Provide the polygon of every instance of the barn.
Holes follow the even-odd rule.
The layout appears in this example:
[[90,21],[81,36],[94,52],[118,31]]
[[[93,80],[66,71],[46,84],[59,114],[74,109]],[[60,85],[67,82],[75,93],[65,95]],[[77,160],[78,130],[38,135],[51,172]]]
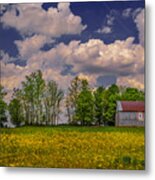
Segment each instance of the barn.
[[116,126],[144,126],[145,109],[145,105],[144,101],[117,101],[116,108],[115,127]]

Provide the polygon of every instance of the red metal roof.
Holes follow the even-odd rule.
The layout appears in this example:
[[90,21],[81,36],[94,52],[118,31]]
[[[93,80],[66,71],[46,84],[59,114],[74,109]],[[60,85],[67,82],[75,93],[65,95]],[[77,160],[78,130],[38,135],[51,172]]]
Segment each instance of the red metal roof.
[[144,101],[121,101],[122,111],[129,112],[144,112],[145,110],[145,105]]

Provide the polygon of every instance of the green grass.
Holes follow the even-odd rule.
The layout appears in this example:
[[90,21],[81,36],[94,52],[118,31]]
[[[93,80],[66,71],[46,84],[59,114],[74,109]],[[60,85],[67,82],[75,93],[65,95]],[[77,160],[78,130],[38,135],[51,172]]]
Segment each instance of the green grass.
[[26,126],[9,129],[7,128],[2,128],[0,129],[0,133],[4,133],[27,134],[32,133],[32,134],[36,132],[40,131],[44,132],[49,133],[53,132],[53,130],[61,131],[65,131],[72,132],[70,131],[87,132],[127,132],[140,133],[144,133],[145,129],[142,127],[114,127],[110,126],[105,127],[99,126],[74,126],[64,125],[61,125],[57,126]]

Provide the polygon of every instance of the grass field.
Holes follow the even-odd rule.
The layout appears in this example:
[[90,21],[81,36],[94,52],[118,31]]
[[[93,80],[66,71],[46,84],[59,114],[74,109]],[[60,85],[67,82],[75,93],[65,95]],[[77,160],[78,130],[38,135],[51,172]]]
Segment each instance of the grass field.
[[65,168],[80,168],[115,169],[138,169],[142,170],[145,168],[144,151],[144,128],[127,128],[105,127],[79,127],[59,126],[57,127],[24,127],[12,129],[6,129],[4,128],[0,129],[1,148],[0,149],[0,166],[8,166],[15,167],[13,166],[28,167],[42,167]]

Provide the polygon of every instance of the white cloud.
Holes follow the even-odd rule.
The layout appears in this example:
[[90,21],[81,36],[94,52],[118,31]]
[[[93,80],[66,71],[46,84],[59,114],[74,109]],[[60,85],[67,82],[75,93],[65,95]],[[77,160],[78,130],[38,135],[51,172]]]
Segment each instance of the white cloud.
[[143,74],[144,64],[144,49],[141,45],[133,44],[134,38],[130,37],[123,41],[118,40],[111,44],[104,44],[102,40],[96,39],[92,39],[85,43],[80,43],[80,41],[71,41],[68,46],[63,43],[61,43],[54,48],[46,52],[41,51],[37,54],[35,54],[28,60],[28,64],[31,68],[36,69],[41,68],[46,71],[48,68],[56,70],[60,72],[63,70],[65,64],[71,65],[73,67],[72,70],[73,73],[81,73],[88,76],[94,76],[95,78],[100,75],[112,74],[116,76],[127,76],[131,75]]
[[143,90],[144,88],[144,75],[140,74],[141,75],[137,75],[133,76],[133,75],[125,77],[118,77],[117,80],[117,84],[123,86],[129,87],[133,87]]
[[123,9],[122,16],[126,18],[127,18],[131,16],[132,14],[132,8],[128,8],[124,10]]
[[0,50],[0,61],[7,63],[9,62],[9,57],[10,59],[9,55],[2,50]]
[[136,24],[137,28],[139,32],[139,38],[140,44],[144,46],[144,9],[142,9],[136,16],[134,20],[134,21]]
[[107,26],[105,26],[102,28],[97,30],[98,33],[107,34],[111,33],[112,31],[111,27]]
[[106,16],[107,24],[108,26],[112,26],[113,25],[115,20],[115,16],[116,16],[118,12],[116,10],[112,10],[109,12],[111,13]]
[[[37,53],[45,44],[52,43],[54,42],[54,38],[59,37],[62,35],[67,34],[79,34],[87,27],[81,23],[81,18],[78,16],[76,16],[71,12],[69,3],[59,3],[57,7],[58,8],[49,8],[48,11],[43,10],[41,4],[39,3],[34,4],[33,3],[29,4],[21,4],[7,5],[2,5],[7,11],[3,14],[1,18],[1,22],[2,22],[4,27],[13,27],[17,29],[23,37],[23,40],[17,40],[14,42],[16,45],[19,51],[19,58],[22,59],[28,59],[33,55]],[[5,55],[5,59],[7,58]],[[18,16],[17,14],[18,11]],[[37,19],[36,17],[37,14]]]
[[70,48],[72,49],[71,51],[70,49],[71,54],[67,56],[66,62],[69,64],[73,65],[73,71],[76,72],[80,72],[99,73],[111,73],[122,76],[132,73],[138,73],[141,67],[142,68],[144,64],[144,48],[139,45],[138,45],[133,44],[133,42],[134,38],[128,38],[127,40],[121,41],[118,40],[111,44],[106,45],[100,40],[95,39],[89,40],[87,43],[81,44],[80,43],[73,49],[72,48],[69,43],[69,48],[64,45],[64,49]]
[[114,10],[112,10],[108,13],[110,14],[107,14],[104,20],[104,22],[103,26],[96,31],[96,32],[104,34],[107,34],[112,33],[112,27],[114,24],[114,22],[116,18],[118,15],[118,11]]
[[[17,40],[15,42],[19,51],[19,56],[23,59],[27,59],[27,65],[24,67],[19,66],[12,63],[8,64],[7,63],[14,60],[14,58],[10,57],[7,53],[1,52],[2,68],[2,85],[4,85],[9,93],[7,97],[11,97],[11,92],[14,87],[20,87],[20,83],[25,79],[25,76],[36,70],[41,69],[43,73],[43,77],[47,80],[55,80],[61,88],[66,89],[74,75],[68,74],[65,76],[61,74],[66,64],[72,66],[71,72],[81,77],[79,78],[85,78],[89,80],[92,86],[96,86],[96,80],[99,76],[114,75],[117,79],[117,84],[121,85],[132,86],[143,89],[144,87],[144,46],[144,10],[137,10],[134,21],[139,31],[140,44],[133,44],[134,38],[130,37],[125,40],[116,40],[114,43],[106,44],[102,41],[98,39],[90,39],[87,43],[82,43],[79,41],[72,41],[67,45],[63,43],[58,44],[57,46],[47,51],[41,51],[41,48],[47,43],[52,43],[55,37],[59,37],[64,34],[79,34],[87,27],[82,24],[80,16],[75,16],[71,11],[69,7],[69,3],[59,3],[57,8],[49,8],[47,12],[41,8],[41,4],[17,4],[10,7],[1,19],[3,23],[6,27],[14,27],[23,35],[24,39],[23,41]],[[98,30],[99,33],[111,33],[112,31],[111,26],[113,25],[115,18],[113,13],[107,16],[106,26]],[[128,16],[130,13],[130,9],[124,11],[124,16]],[[16,16],[16,10],[19,10],[19,16]],[[38,18],[34,15],[37,14]]]
[[[59,3],[57,8],[50,8],[46,11],[42,9],[41,4],[37,3],[35,4],[20,4],[10,5],[6,12],[5,12],[1,18],[1,21],[5,27],[13,27],[17,29],[22,35],[30,35],[36,33],[36,34],[40,34],[51,37],[59,37],[64,34],[79,34],[87,27],[81,23],[81,19],[79,16],[75,16],[71,11],[69,7],[71,5],[68,3]],[[17,12],[18,10],[19,14],[17,16]]]
[[22,59],[26,59],[29,58],[34,54],[38,52],[38,50],[44,46],[44,44],[51,42],[55,42],[54,41],[46,36],[42,35],[33,35],[35,36],[25,38],[24,40],[16,40],[15,43],[17,45],[19,52],[19,54]]
[[143,88],[145,83],[141,80],[144,78],[144,47],[140,45],[133,43],[134,38],[130,37],[123,41],[117,40],[113,43],[109,44],[106,44],[102,41],[98,39],[92,39],[85,43],[81,43],[80,41],[72,41],[67,45],[63,43],[58,44],[56,47],[51,49],[47,51],[39,51],[30,55],[32,56],[28,58],[27,65],[24,67],[18,66],[14,64],[2,64],[2,84],[6,87],[9,92],[15,87],[20,87],[20,83],[24,80],[25,76],[30,74],[30,73],[39,69],[43,71],[43,77],[47,80],[54,80],[58,83],[61,88],[66,89],[74,76],[70,74],[62,75],[65,65],[69,65],[72,66],[71,72],[81,77],[85,77],[89,80],[92,87],[96,85],[96,81],[99,76],[113,75],[113,76],[117,77],[117,83],[121,85],[126,85],[133,86],[139,88]]
[[112,74],[118,77],[126,77],[132,75],[133,79],[139,74],[144,75],[144,49],[141,45],[133,44],[134,38],[130,37],[123,41],[118,40],[111,44],[104,44],[102,40],[96,39],[92,39],[85,43],[80,43],[80,41],[72,41],[68,46],[62,43],[58,45],[54,48],[46,52],[40,52],[36,54],[29,59],[28,64],[31,68],[35,69],[42,68],[44,72],[48,68],[55,71],[59,71],[60,74],[63,69],[65,64],[68,64],[72,66],[72,72],[78,74],[82,74],[82,76],[88,76],[93,85],[95,85],[95,81],[98,76]]
[[1,65],[1,76],[2,74],[1,80],[2,86],[4,86],[7,93],[7,97],[6,95],[5,99],[8,103],[12,95],[14,87],[15,88],[19,88],[21,86],[21,82],[25,79],[25,75],[28,75],[29,74],[25,67],[23,67],[13,64],[15,63],[5,64],[2,60]]
[[136,9],[132,12],[132,16],[134,20],[138,14],[142,11],[142,8],[138,8]]
[[13,62],[17,59],[13,57],[10,57],[8,53],[4,52],[5,51],[0,49],[0,61],[4,62],[5,64],[11,62]]

